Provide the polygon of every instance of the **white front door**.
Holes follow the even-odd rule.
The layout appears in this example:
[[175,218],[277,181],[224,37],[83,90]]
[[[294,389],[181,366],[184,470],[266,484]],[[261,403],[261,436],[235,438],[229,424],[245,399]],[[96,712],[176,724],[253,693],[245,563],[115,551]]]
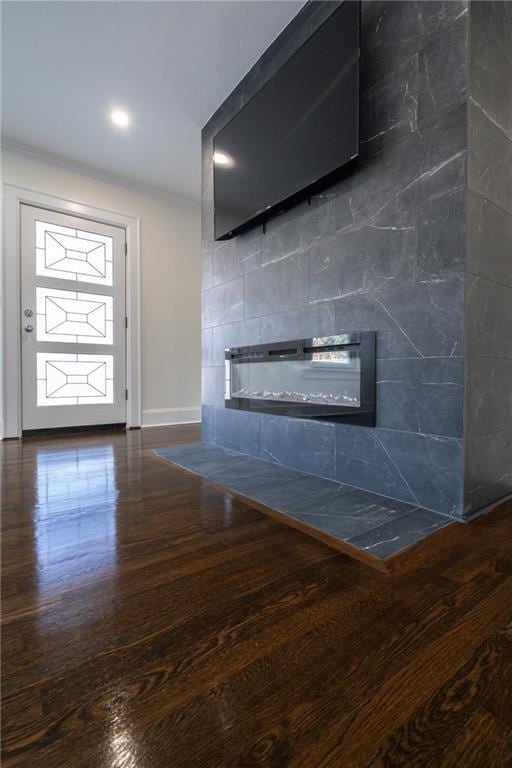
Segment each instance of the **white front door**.
[[26,205],[21,205],[21,291],[22,425],[24,430],[120,423],[126,423],[125,229]]

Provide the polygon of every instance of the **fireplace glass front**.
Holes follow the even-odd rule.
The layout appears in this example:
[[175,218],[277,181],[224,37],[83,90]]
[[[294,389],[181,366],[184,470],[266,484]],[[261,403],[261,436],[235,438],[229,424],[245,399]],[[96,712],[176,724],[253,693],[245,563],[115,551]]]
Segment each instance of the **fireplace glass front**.
[[226,407],[307,418],[373,425],[375,414],[375,333],[366,331],[239,348],[226,349]]

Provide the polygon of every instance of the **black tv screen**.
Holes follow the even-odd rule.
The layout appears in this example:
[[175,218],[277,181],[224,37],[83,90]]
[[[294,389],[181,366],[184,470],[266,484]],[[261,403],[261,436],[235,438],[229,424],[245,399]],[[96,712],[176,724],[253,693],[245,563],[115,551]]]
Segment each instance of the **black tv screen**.
[[244,229],[288,207],[316,187],[329,182],[338,172],[359,154],[359,2],[346,0],[340,6],[214,138],[214,183],[215,239],[228,239]]

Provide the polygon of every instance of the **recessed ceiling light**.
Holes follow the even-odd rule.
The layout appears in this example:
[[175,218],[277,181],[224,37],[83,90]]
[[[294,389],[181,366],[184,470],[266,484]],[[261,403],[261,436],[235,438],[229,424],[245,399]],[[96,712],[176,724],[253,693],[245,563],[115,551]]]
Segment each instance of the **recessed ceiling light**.
[[121,109],[112,109],[110,116],[112,123],[118,127],[125,128],[129,126],[131,121],[129,114],[125,111]]
[[234,165],[234,162],[232,158],[226,154],[221,152],[214,152],[213,157],[214,164],[219,166],[230,167]]

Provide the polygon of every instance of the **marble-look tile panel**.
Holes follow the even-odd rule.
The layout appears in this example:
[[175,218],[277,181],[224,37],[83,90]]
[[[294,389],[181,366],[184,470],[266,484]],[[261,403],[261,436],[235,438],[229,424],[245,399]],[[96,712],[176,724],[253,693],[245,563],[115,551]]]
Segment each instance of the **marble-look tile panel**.
[[470,93],[471,99],[480,107],[493,123],[500,127],[507,136],[512,139],[512,100],[510,96],[510,83],[512,79],[512,62],[507,60],[493,42],[483,35],[477,24],[471,23],[471,70]]
[[212,285],[218,285],[224,283],[241,276],[235,249],[236,238],[227,241],[215,242],[212,253]]
[[467,17],[467,0],[443,0],[437,3],[436,0],[399,2],[386,2],[386,0],[362,0],[362,52],[363,70],[362,75],[363,87],[379,81],[413,55],[438,39],[446,29],[463,17]]
[[273,464],[250,457],[240,454],[229,456],[229,462],[221,461],[211,470],[204,472],[215,481],[228,486],[243,493],[250,491],[256,495],[265,488],[274,488],[297,483],[306,475],[293,469]]
[[257,269],[261,266],[262,234],[261,226],[241,234],[236,238],[234,238],[236,259],[240,276]]
[[242,454],[229,451],[213,446],[196,444],[196,450],[182,452],[179,446],[172,446],[155,450],[156,454],[185,468],[198,473],[215,482],[239,492],[250,494],[255,497],[260,489],[280,487],[298,483],[305,475],[291,469],[274,465]]
[[331,189],[332,194],[336,194],[336,229],[346,231],[354,230],[362,226],[372,225],[382,231],[386,228],[398,230],[415,226],[415,185],[423,173],[424,159],[424,151],[419,134],[415,132],[409,138],[403,139],[399,147],[387,146],[382,149],[378,135],[370,142],[361,146],[361,156],[353,174],[345,178]]
[[213,250],[212,275],[213,286],[241,276],[260,267],[261,263],[261,228],[257,227],[232,239],[215,243]]
[[384,449],[400,472],[418,505],[447,515],[458,516],[462,515],[463,439],[416,434],[391,430],[380,430],[379,439]]
[[460,515],[462,498],[462,440],[375,428],[371,429],[344,425],[336,425],[336,479],[340,482],[352,485],[450,515]]
[[440,116],[426,126],[418,126],[419,143],[423,146],[423,166],[421,179],[438,173],[449,163],[454,161],[467,151],[467,127],[468,123],[467,104],[465,103]]
[[224,407],[225,381],[225,370],[224,366],[221,367],[217,366],[215,367],[203,367],[201,374],[201,382],[202,402],[211,405],[216,405],[220,407]]
[[[274,468],[283,471],[281,476],[278,471],[275,475],[271,470],[265,470],[265,472],[260,472],[259,468],[253,468],[253,472],[240,476],[233,474],[232,470],[226,470],[225,474],[219,474],[219,477],[211,478],[235,492],[241,493],[257,501],[259,495],[264,489],[269,490],[281,488],[284,485],[292,485],[299,480],[293,480],[294,470],[283,467],[277,467],[273,464]],[[297,478],[303,478],[303,474],[296,472]],[[262,462],[262,464],[267,464],[267,462]]]
[[204,368],[206,366],[211,366],[213,363],[213,333],[212,328],[201,330],[201,364]]
[[504,2],[500,0],[472,0],[471,5],[471,41],[472,47],[478,55],[480,48],[489,48],[494,47],[512,64],[512,53],[510,42],[512,38],[512,8],[510,2]]
[[212,156],[213,152],[212,141],[203,143],[202,148],[202,166],[201,170],[202,180],[202,196],[201,219],[201,240],[203,249],[212,247],[214,240],[214,223],[213,200],[213,165]]
[[294,517],[331,535],[345,539],[349,539],[382,525],[414,510],[414,506],[363,491],[357,490],[349,490],[348,492],[320,501],[313,506],[289,513]]
[[335,304],[331,302],[322,302],[295,309],[268,315],[261,318],[261,337],[262,343],[270,343],[311,337],[313,335],[318,336],[331,335],[338,332],[352,329],[353,328],[336,327]]
[[213,444],[215,436],[214,433],[214,407],[208,405],[202,404],[201,409],[201,432],[203,441],[207,444]]
[[336,328],[344,330],[371,330],[377,332],[377,358],[413,357],[419,356],[419,352],[405,332],[400,329],[396,322],[381,302],[370,293],[365,294],[356,294],[344,297],[334,302]]
[[213,480],[220,476],[225,476],[228,469],[232,477],[245,477],[254,474],[255,469],[252,457],[200,442],[190,444],[186,447],[179,444],[156,449],[155,453],[161,457],[173,462],[182,467],[201,474]]
[[201,284],[204,291],[212,286],[212,248],[210,244],[203,244],[201,259],[202,272],[201,276],[202,281]]
[[466,321],[468,345],[468,351],[469,356],[512,359],[512,313],[509,309],[512,305],[512,288],[491,281],[474,275],[469,274],[466,283]]
[[466,441],[465,488],[465,513],[468,518],[479,510],[507,496],[512,494],[512,430],[504,430],[493,434],[480,436],[476,439]]
[[214,237],[214,226],[213,199],[213,177],[212,146],[210,141],[202,145],[202,157],[201,176],[202,194],[201,221],[201,241],[203,249],[212,245]]
[[371,222],[353,229],[340,230],[336,235],[330,238],[323,238],[311,247],[309,254],[309,303],[335,299],[355,293],[365,293],[386,284],[391,280],[409,281],[414,278],[416,238],[414,228],[404,227],[379,227]]
[[229,452],[222,448],[203,442],[196,443],[174,444],[154,450],[156,454],[183,467],[210,477],[219,471],[225,471],[227,461],[232,468],[234,474],[250,466],[251,458],[238,453]]
[[447,525],[450,521],[445,517],[429,510],[417,509],[392,521],[386,523],[360,535],[355,536],[349,539],[350,543],[363,550],[380,558],[387,558],[416,543],[427,535]]
[[417,255],[416,280],[421,281],[434,280],[464,274],[466,251],[466,157],[464,153],[441,168],[436,174],[424,176],[419,184],[418,199],[422,202],[417,208]]
[[296,254],[279,261],[264,266],[260,269],[245,276],[245,315],[246,319],[289,309],[307,304],[308,298],[308,279],[307,254]]
[[378,138],[380,148],[384,147],[397,146],[417,128],[419,61],[418,53],[377,83],[373,85],[361,94],[360,109],[360,135],[362,144],[366,145]]
[[469,105],[469,162],[468,166],[469,180],[469,185],[480,194],[507,212],[512,214],[512,140],[486,116],[482,109],[471,101]]
[[261,455],[263,459],[329,478],[335,478],[335,425],[330,423],[304,419],[298,419],[261,414]]
[[388,453],[379,438],[380,430],[348,425],[336,425],[336,478],[339,482],[348,484],[393,498],[398,499],[417,505],[418,502],[392,457]]
[[[464,157],[466,150],[467,117],[465,109],[463,105],[439,117],[435,121],[403,138],[398,147],[382,145],[384,140],[378,134],[372,142],[362,145],[360,159],[355,172],[333,187],[332,192],[336,194],[336,230],[349,230],[367,223],[381,229],[414,227],[416,223],[416,206],[424,204],[419,193],[433,189],[439,178],[440,187],[446,187],[446,167]],[[430,180],[432,184],[426,187],[424,183]]]
[[461,438],[463,426],[464,380],[464,361],[462,357],[453,358],[428,358],[379,360],[377,366],[377,426],[385,428],[426,434]]
[[261,262],[263,266],[279,261],[289,256],[303,252],[316,240],[334,233],[335,229],[335,208],[333,199],[313,198],[310,203],[305,202],[289,211],[285,214],[277,217],[268,222],[265,233],[262,235],[261,244],[262,249]]
[[246,411],[242,411],[220,407],[214,407],[214,443],[220,446],[253,456],[260,457],[260,414]]
[[406,284],[392,281],[372,293],[372,297],[395,324],[397,334],[402,334],[408,340],[418,356],[430,357],[457,356],[462,354],[464,315],[464,278],[460,276],[430,282],[412,283]]
[[469,195],[468,269],[472,273],[507,286],[512,287],[512,214],[507,213],[470,188]]
[[463,12],[443,27],[432,41],[420,50],[419,57],[418,120],[419,125],[423,126],[431,122],[441,115],[464,103],[466,98],[468,81],[467,58],[460,53],[468,49],[468,14]]
[[224,365],[225,357],[225,349],[237,346],[252,345],[260,343],[262,339],[260,330],[261,326],[261,322],[259,318],[252,319],[238,322],[213,328],[213,340],[212,357],[214,365]]
[[302,512],[306,513],[320,508],[328,500],[337,503],[341,495],[350,493],[351,489],[335,481],[309,474],[303,475],[299,479],[277,485],[263,486],[253,492],[253,496],[256,500],[273,508],[292,515]]
[[505,430],[512,430],[512,359],[496,359],[470,356],[466,361],[467,369],[467,425],[469,438]]
[[[156,454],[170,459],[172,455],[173,460],[178,461],[178,459],[185,460],[191,462],[204,461],[213,456],[220,456],[223,450],[211,445],[206,444],[202,441],[173,444],[155,450]],[[223,454],[227,454],[226,450]]]
[[228,282],[211,288],[203,292],[202,297],[202,324],[204,328],[230,323],[243,319],[244,307],[244,291],[243,278],[238,278]]

